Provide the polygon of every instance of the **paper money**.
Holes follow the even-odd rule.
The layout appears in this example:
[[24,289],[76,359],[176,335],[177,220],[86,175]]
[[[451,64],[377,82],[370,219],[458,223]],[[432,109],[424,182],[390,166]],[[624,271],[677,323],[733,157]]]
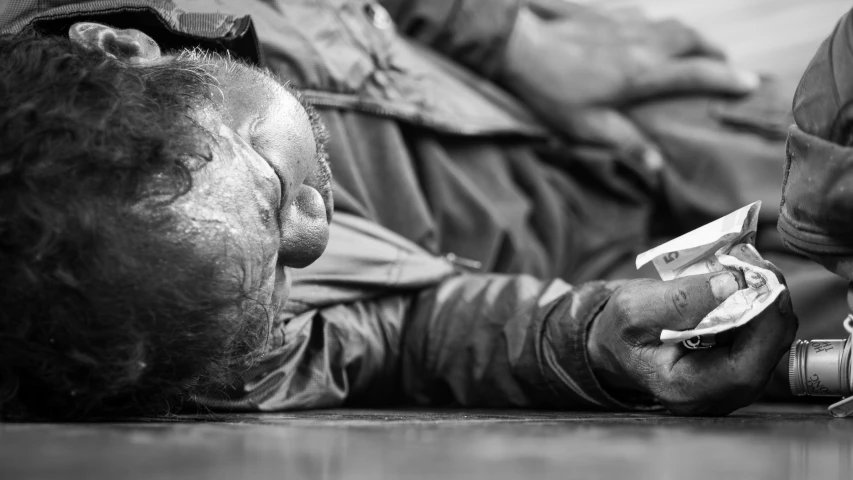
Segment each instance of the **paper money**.
[[756,230],[758,213],[762,202],[757,201],[721,218],[637,256],[636,265],[637,269],[652,261],[662,280],[671,280],[678,277],[723,270],[716,263],[715,256],[716,252],[739,243],[753,243]]
[[[661,341],[667,343],[683,342],[692,349],[701,344],[712,345],[714,335],[744,325],[770,305],[785,288],[771,271],[741,261],[729,254],[733,246],[744,243],[753,244],[761,202],[755,202],[717,220],[637,256],[637,269],[651,261],[663,280],[726,270],[740,271],[747,286],[733,294],[707,315],[694,329],[683,331],[662,330]],[[697,338],[705,339],[700,343]]]

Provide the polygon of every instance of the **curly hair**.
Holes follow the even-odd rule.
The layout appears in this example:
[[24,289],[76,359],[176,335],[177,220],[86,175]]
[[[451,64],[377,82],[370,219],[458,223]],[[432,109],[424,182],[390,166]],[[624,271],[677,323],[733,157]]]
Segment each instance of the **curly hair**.
[[115,414],[161,414],[173,410],[192,392],[229,383],[235,365],[244,363],[266,338],[267,326],[263,313],[253,312],[246,292],[226,279],[215,258],[173,238],[182,219],[170,211],[169,204],[192,188],[192,171],[211,157],[204,143],[205,133],[191,118],[192,109],[211,98],[211,85],[202,71],[180,61],[158,66],[131,66],[61,38],[28,33],[0,37],[0,418],[78,419]]

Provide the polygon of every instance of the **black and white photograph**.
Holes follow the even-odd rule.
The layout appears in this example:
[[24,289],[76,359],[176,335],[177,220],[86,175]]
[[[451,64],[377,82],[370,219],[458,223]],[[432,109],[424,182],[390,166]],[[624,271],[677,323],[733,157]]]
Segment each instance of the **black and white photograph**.
[[853,480],[853,2],[842,0],[0,0],[0,480],[433,480],[625,479],[630,480]]

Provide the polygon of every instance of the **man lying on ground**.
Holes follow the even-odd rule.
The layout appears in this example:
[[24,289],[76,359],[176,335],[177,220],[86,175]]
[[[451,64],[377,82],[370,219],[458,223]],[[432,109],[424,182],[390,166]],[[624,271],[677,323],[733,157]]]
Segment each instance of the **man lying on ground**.
[[[724,414],[755,401],[793,339],[798,324],[788,296],[734,334],[727,347],[694,352],[658,342],[661,329],[687,330],[737,288],[740,280],[730,272],[672,280],[622,280],[633,257],[657,236],[656,178],[662,155],[615,106],[660,95],[684,92],[742,95],[754,89],[758,80],[727,67],[716,48],[679,23],[616,18],[560,3],[479,0],[295,1],[13,1],[0,11],[0,145],[0,411],[5,418],[77,418],[106,414],[161,413],[192,404],[218,409],[259,410],[400,404],[627,410],[667,409],[677,414]],[[773,266],[746,253],[742,260]]]

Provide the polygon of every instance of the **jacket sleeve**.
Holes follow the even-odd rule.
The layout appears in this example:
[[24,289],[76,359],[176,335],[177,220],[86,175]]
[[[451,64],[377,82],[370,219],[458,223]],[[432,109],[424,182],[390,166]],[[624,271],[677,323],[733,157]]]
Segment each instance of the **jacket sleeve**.
[[446,55],[487,77],[493,77],[502,61],[506,44],[512,32],[518,12],[522,4],[522,0],[380,0],[381,4],[388,10],[402,34],[414,40]]
[[559,280],[543,282],[528,276],[472,274],[449,277],[431,288],[309,310],[286,321],[281,346],[245,375],[245,382],[216,398],[200,399],[201,403],[214,408],[273,411],[277,410],[403,404],[442,406],[625,410],[645,408],[622,403],[609,396],[596,381],[589,364],[586,347],[588,327],[611,295],[612,285],[594,281],[574,288]]
[[401,344],[401,385],[404,396],[418,404],[453,404],[474,407],[517,407],[571,409],[636,409],[644,407],[622,403],[606,393],[595,379],[589,362],[586,345],[589,327],[610,297],[615,284],[592,282],[573,287],[560,280],[542,281],[529,276],[509,275],[470,275],[449,278],[435,288],[418,295],[410,309]]

